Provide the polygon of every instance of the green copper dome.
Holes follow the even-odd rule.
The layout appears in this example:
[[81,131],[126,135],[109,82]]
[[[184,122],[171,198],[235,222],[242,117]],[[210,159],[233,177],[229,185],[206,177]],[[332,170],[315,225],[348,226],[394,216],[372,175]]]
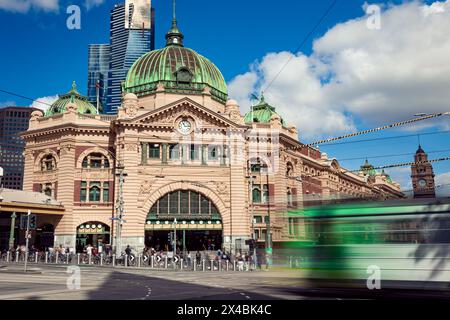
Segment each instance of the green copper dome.
[[97,110],[95,106],[89,102],[87,97],[81,95],[77,90],[75,80],[72,85],[72,89],[68,93],[61,95],[59,95],[59,99],[53,103],[49,109],[45,112],[45,116],[52,116],[56,114],[60,114],[66,112],[66,106],[70,103],[75,103],[77,106],[78,113],[83,114],[98,114]]
[[171,28],[166,36],[167,44],[165,48],[149,52],[138,59],[129,70],[122,90],[126,93],[133,93],[139,96],[143,96],[155,93],[159,83],[164,85],[166,92],[188,94],[202,94],[205,87],[209,87],[212,97],[221,102],[226,102],[228,94],[227,86],[223,76],[217,67],[209,60],[193,50],[183,46],[183,41],[184,37],[178,29],[176,21],[174,18]]
[[368,160],[367,159],[365,163],[362,167],[361,165],[361,171],[365,174],[371,176],[375,176],[377,173],[373,165],[369,164]]
[[[263,123],[269,123],[271,118],[275,115],[279,115],[275,110],[275,108],[269,105],[265,100],[264,96],[262,96],[260,101],[257,105],[253,107],[253,113],[251,110],[250,112],[246,114],[244,119],[246,124],[250,124],[254,122]],[[280,116],[282,125],[286,126],[284,119]]]

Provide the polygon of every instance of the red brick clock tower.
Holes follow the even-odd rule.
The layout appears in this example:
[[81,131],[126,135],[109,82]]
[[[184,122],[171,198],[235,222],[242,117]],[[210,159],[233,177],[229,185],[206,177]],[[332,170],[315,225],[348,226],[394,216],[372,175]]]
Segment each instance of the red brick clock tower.
[[436,198],[435,189],[435,182],[434,180],[435,176],[432,165],[428,160],[428,156],[423,149],[419,146],[415,156],[415,164],[411,166],[412,172],[412,181],[414,194],[414,198]]

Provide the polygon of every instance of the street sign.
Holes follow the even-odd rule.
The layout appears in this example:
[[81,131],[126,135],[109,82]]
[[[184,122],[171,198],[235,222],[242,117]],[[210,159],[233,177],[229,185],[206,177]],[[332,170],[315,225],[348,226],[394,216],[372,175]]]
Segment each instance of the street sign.
[[167,255],[168,258],[171,259],[174,257],[174,252],[168,252]]
[[158,262],[162,261],[161,260],[161,257],[160,256],[156,256],[157,263]]
[[148,261],[148,256],[146,255],[143,256],[143,261],[146,262]]
[[176,255],[174,258],[174,262],[176,263],[180,260],[179,259]]
[[131,254],[130,259],[131,262],[134,261],[135,257],[132,255]]

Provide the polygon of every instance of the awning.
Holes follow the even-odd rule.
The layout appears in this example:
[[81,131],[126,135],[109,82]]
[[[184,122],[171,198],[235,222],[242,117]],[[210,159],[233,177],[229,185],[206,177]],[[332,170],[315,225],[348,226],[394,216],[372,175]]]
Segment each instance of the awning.
[[12,212],[21,213],[27,213],[30,209],[32,214],[49,215],[56,215],[63,216],[65,209],[61,206],[47,205],[29,204],[25,203],[7,202],[0,202],[0,214],[5,213],[14,213]]

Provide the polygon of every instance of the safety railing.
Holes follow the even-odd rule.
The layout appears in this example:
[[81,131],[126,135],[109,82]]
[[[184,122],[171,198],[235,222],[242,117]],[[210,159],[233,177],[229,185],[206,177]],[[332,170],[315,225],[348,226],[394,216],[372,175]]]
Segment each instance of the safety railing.
[[[239,272],[254,271],[258,269],[256,263],[235,259],[213,259],[207,256],[200,259],[194,258],[184,258],[177,256],[171,257],[167,254],[161,255],[129,255],[123,254],[118,256],[114,255],[98,254],[97,255],[81,253],[36,252],[27,254],[28,264],[59,265],[77,265],[82,266],[135,268],[140,269],[202,272]],[[26,253],[19,253],[15,251],[10,251],[0,254],[0,262],[15,264],[24,263],[26,257]]]

